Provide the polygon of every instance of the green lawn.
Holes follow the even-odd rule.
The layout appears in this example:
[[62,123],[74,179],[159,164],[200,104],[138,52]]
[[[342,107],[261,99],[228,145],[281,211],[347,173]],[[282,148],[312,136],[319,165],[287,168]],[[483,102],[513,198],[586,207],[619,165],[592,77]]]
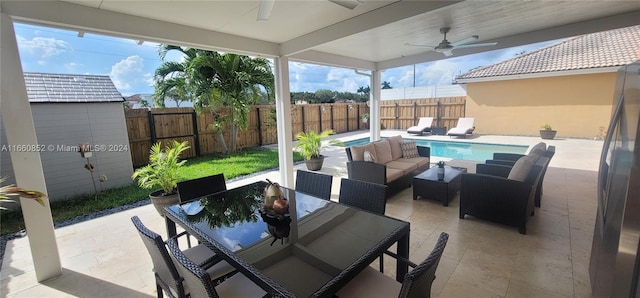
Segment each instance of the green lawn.
[[[267,150],[256,148],[242,150],[232,156],[223,157],[216,155],[210,155],[189,159],[180,172],[180,180],[185,180],[197,178],[219,173],[224,173],[226,179],[232,178],[278,167],[278,152],[274,150]],[[93,194],[87,194],[78,196],[66,201],[51,203],[53,222],[59,222],[79,216],[128,204],[148,199],[148,195],[152,190],[140,188],[137,183],[126,186],[112,189],[99,193],[96,201]],[[25,229],[21,212],[10,212],[2,211],[0,218],[0,234],[4,235]],[[294,151],[294,160],[299,162],[303,158]]]

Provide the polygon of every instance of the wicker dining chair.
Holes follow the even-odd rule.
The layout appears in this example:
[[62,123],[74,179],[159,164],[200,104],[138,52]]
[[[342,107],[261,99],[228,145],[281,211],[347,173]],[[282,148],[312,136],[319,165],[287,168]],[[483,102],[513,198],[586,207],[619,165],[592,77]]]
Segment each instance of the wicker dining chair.
[[301,170],[297,170],[296,175],[295,190],[306,194],[313,195],[326,200],[330,200],[331,195],[331,191],[333,176],[324,174]]
[[195,263],[189,258],[179,249],[177,239],[171,237],[167,242],[168,249],[171,253],[171,257],[190,291],[190,296],[195,298],[206,297],[260,297],[265,296],[266,292],[242,274],[238,273],[230,277],[217,285],[211,278],[210,273]]
[[216,193],[227,190],[225,178],[223,173],[218,174],[200,178],[183,181],[177,183],[177,187],[180,200],[181,203],[186,202],[208,195]]
[[357,180],[342,178],[341,181],[341,185],[339,195],[339,202],[348,205],[380,215],[384,215],[386,206],[386,200],[385,195],[386,187],[385,185],[368,182]]
[[[386,187],[385,185],[368,182],[357,180],[342,178],[339,196],[339,202],[351,206],[373,213],[381,215],[385,215],[386,203]],[[384,272],[384,266],[383,255],[380,255],[379,262],[379,268],[380,272]]]
[[[151,257],[153,265],[153,271],[156,279],[157,297],[162,298],[164,292],[170,297],[187,297],[189,294],[183,285],[182,281],[183,279],[172,262],[164,242],[161,236],[146,227],[137,216],[133,216],[131,219],[139,234]],[[216,282],[224,279],[237,271],[231,265],[224,261],[212,251],[204,245],[198,245],[191,248],[186,249],[182,254],[192,262],[208,266],[207,271],[210,277],[216,277]],[[185,235],[185,233],[180,233],[175,238]]]
[[416,265],[410,261],[397,256],[402,261],[415,268],[405,275],[402,284],[399,283],[394,279],[369,267],[366,268],[336,294],[340,297],[394,297],[392,296],[413,298],[415,297],[426,298],[430,297],[432,284],[436,277],[435,273],[448,240],[449,235],[444,232],[440,234],[435,246],[428,257],[421,264]]

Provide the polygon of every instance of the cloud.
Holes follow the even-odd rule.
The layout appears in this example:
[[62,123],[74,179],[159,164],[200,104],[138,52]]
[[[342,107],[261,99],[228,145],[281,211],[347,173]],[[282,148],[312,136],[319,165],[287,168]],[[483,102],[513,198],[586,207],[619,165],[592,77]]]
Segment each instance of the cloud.
[[59,55],[67,51],[72,50],[68,43],[66,41],[58,39],[51,37],[34,37],[33,39],[29,40],[21,36],[17,36],[17,40],[19,48],[24,52],[33,55],[38,55],[43,59]]
[[314,92],[320,89],[326,89],[343,92],[354,92],[361,86],[365,86],[369,85],[369,77],[356,74],[352,69],[340,68],[294,62],[289,63],[290,83],[290,90],[293,92],[301,92],[305,91]]
[[143,83],[148,83],[152,79],[152,75],[143,71],[144,64],[143,60],[140,56],[134,55],[135,56],[130,56],[114,64],[109,75],[117,89],[121,92],[131,90],[135,87],[136,84]]

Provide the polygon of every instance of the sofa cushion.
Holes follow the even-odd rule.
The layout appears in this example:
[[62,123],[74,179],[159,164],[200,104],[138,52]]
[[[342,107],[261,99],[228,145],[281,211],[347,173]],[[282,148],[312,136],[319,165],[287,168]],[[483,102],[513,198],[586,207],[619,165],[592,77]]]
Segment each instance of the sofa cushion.
[[419,157],[407,158],[403,158],[396,161],[398,161],[408,163],[412,163],[417,165],[417,167],[421,167],[425,165],[428,165],[430,161],[430,159],[431,158],[427,157],[417,156]]
[[396,160],[403,157],[402,149],[401,146],[402,140],[402,136],[398,135],[393,137],[387,138],[389,142],[391,149],[392,160]]
[[402,141],[401,145],[403,156],[401,157],[406,158],[412,158],[417,157],[419,156],[417,148],[415,141]]
[[404,176],[404,172],[401,170],[391,168],[387,168],[386,171],[386,175],[387,183],[391,182]]
[[527,156],[525,156],[518,159],[512,168],[507,178],[513,180],[524,182],[529,174],[534,164],[532,158]]
[[375,158],[376,162],[379,163],[385,164],[388,162],[392,160],[391,148],[388,140],[384,139],[373,143],[373,145],[375,148],[376,155]]
[[376,155],[376,151],[375,148],[372,143],[368,143],[368,144],[360,146],[352,146],[351,148],[352,160],[355,161],[363,161],[364,159],[364,151],[369,151],[375,161],[377,159]]
[[417,169],[418,165],[416,163],[404,162],[400,160],[394,160],[387,163],[386,162],[387,169],[391,168],[401,170],[403,171],[405,175]]

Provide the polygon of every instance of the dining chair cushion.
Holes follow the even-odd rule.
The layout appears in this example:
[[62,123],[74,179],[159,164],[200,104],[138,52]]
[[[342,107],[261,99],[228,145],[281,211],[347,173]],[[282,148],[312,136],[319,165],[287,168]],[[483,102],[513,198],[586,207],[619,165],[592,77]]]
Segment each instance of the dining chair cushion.
[[[398,282],[368,265],[364,270],[357,275],[354,279],[349,282],[348,286],[344,287],[338,291],[337,296],[342,298],[351,297],[397,297],[401,289],[401,283]],[[374,286],[368,286],[370,285],[376,285]]]
[[227,279],[216,287],[216,291],[220,297],[261,297],[265,296],[266,292],[247,277],[241,273],[238,273]]

